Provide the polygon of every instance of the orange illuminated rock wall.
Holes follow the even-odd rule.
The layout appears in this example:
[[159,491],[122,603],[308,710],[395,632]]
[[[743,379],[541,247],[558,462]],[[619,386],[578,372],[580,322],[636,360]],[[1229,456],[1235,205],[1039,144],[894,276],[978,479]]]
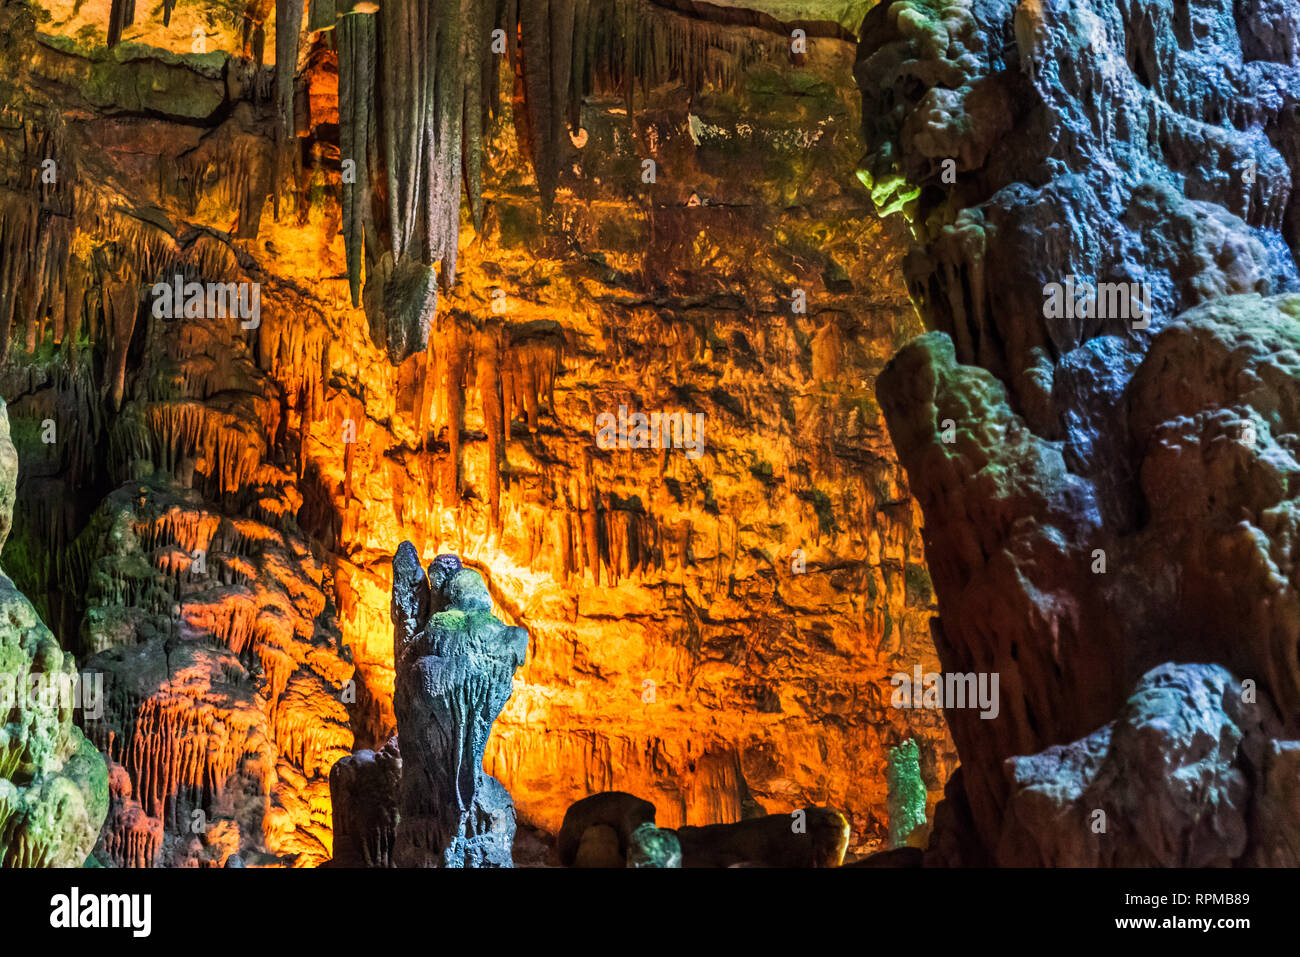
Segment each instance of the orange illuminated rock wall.
[[[26,259],[27,279],[63,305],[20,298],[2,383],[12,416],[32,433],[53,416],[65,438],[24,455],[15,547],[27,558],[24,581],[62,637],[111,675],[113,717],[88,732],[110,758],[114,800],[100,855],[119,864],[319,863],[331,856],[327,769],[349,749],[381,746],[394,731],[389,564],[397,543],[409,538],[425,558],[453,551],[485,576],[502,620],[530,630],[530,654],[489,743],[485,767],[511,790],[522,823],[554,831],[572,801],[604,788],[630,791],[656,803],[660,826],[722,822],[817,803],[845,810],[860,850],[886,834],[886,747],[915,736],[933,802],[956,761],[939,713],[890,708],[892,673],[937,669],[928,626],[933,600],[922,556],[919,516],[892,452],[870,385],[897,345],[919,330],[900,277],[904,237],[877,221],[853,172],[862,148],[850,43],[814,38],[805,63],[761,62],[693,99],[668,86],[629,111],[622,97],[590,97],[560,169],[554,215],[544,222],[508,102],[489,145],[483,230],[463,216],[458,285],[441,298],[429,349],[394,368],[372,342],[365,313],[351,307],[339,228],[336,65],[325,35],[304,46],[297,126],[303,169],[282,186],[278,222],[272,211],[272,110],[251,67],[218,51],[205,57],[98,52],[12,30],[4,62],[22,62],[13,109],[32,131],[3,141],[30,171],[48,151],[68,173],[60,193],[44,196],[29,179],[4,183],[5,230],[50,208],[66,234],[67,270]],[[183,269],[208,278],[261,283],[260,326],[243,330],[236,319],[156,319],[149,310],[149,284]],[[628,411],[704,413],[704,451],[599,449],[595,418]],[[189,49],[155,24],[148,42]],[[206,830],[186,828],[199,809]]]

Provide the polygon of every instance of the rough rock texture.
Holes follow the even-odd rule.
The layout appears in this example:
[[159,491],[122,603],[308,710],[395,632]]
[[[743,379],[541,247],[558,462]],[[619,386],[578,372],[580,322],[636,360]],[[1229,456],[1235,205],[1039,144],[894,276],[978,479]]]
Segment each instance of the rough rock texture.
[[333,853],[331,867],[391,867],[397,827],[399,791],[402,764],[397,739],[393,738],[379,752],[364,749],[340,759],[331,769],[329,777],[333,827]]
[[[179,488],[159,473],[110,493],[76,543],[87,608],[80,633],[88,667],[104,674],[106,709],[88,733],[110,761],[113,808],[97,856],[119,866],[221,866],[236,852],[248,863],[318,864],[331,856],[328,773],[353,744],[344,699],[352,685],[352,665],[342,657],[325,591],[324,571],[294,529],[243,519],[205,501],[195,488]],[[263,489],[262,506],[284,508],[276,493]]]
[[[1148,0],[908,0],[876,6],[864,20],[856,69],[869,148],[861,173],[881,208],[904,212],[917,240],[905,266],[910,291],[935,331],[906,346],[877,380],[881,407],[925,518],[926,553],[940,608],[934,639],[945,671],[998,673],[1001,680],[1001,715],[989,721],[970,708],[946,710],[963,765],[937,818],[928,863],[987,860],[1244,862],[1286,859],[1295,825],[1277,826],[1289,801],[1276,777],[1211,782],[1232,758],[1207,759],[1204,793],[1232,804],[1194,835],[1183,827],[1188,784],[1166,760],[1182,761],[1179,729],[1197,727],[1196,694],[1154,690],[1138,680],[1165,661],[1217,663],[1213,687],[1248,680],[1278,705],[1281,722],[1268,754],[1292,753],[1300,698],[1293,560],[1296,353],[1300,65],[1294,30],[1269,26],[1300,21],[1294,0],[1159,2]],[[1146,751],[1114,753],[1142,793],[1112,796],[1131,813],[1147,808],[1148,847],[1130,822],[1111,825],[1108,849],[1096,850],[1079,814],[1048,826],[1041,807],[1029,825],[1013,816],[1051,773],[1063,773],[1102,746],[1105,727],[1137,735]],[[1252,800],[1269,806],[1270,824],[1247,815],[1244,832],[1230,817]],[[1144,707],[1170,726],[1164,742],[1142,730]],[[1086,285],[1081,308],[1057,309],[1064,289]],[[1178,833],[1196,841],[1175,853],[1158,842]],[[1226,720],[1245,733],[1232,706],[1221,704]]]
[[[811,29],[801,62],[772,24],[683,27],[667,9],[645,19],[666,82],[647,90],[603,89],[575,104],[577,128],[558,138],[554,216],[542,220],[524,114],[507,95],[484,135],[482,228],[463,217],[455,290],[441,294],[429,348],[394,367],[351,294],[343,237],[338,55],[326,35],[303,39],[294,97],[296,162],[277,166],[270,21],[237,38],[223,25],[193,50],[199,7],[177,6],[170,29],[144,8],[111,53],[103,45],[108,2],[58,3],[38,26],[25,4],[0,7],[1,78],[0,311],[12,308],[0,393],[9,399],[23,459],[17,523],[4,564],[69,651],[103,655],[124,697],[114,713],[114,807],[101,856],[125,863],[312,863],[331,857],[326,769],[354,747],[378,749],[394,734],[390,557],[404,539],[426,556],[453,551],[482,573],[503,622],[528,628],[534,647],[487,747],[486,769],[509,787],[522,821],[554,833],[573,801],[615,787],[651,798],[663,826],[722,822],[819,803],[844,809],[860,850],[880,844],[887,832],[886,748],[915,737],[931,805],[956,762],[941,713],[888,707],[891,675],[937,664],[927,625],[933,607],[917,517],[870,388],[886,357],[919,328],[898,277],[903,230],[877,222],[852,167],[862,153],[849,43]],[[153,316],[151,283],[175,277],[261,284],[261,323]],[[622,405],[635,410],[704,413],[704,451],[599,449],[593,419]],[[221,788],[193,785],[196,761],[179,730],[209,734]],[[676,58],[689,34],[707,63],[693,92]],[[185,571],[215,521],[207,580]],[[209,822],[205,839],[184,828],[201,809]],[[43,160],[56,160],[58,183],[41,183]],[[39,438],[47,417],[59,425],[55,444]],[[642,181],[644,159],[656,160],[655,182]]]
[[463,567],[455,555],[439,555],[425,573],[413,544],[403,541],[394,557],[391,613],[394,629],[394,659],[397,676],[394,703],[403,757],[393,862],[398,867],[510,867],[515,830],[515,808],[506,789],[483,769],[483,757],[492,725],[512,693],[514,671],[525,661],[529,637],[524,629],[503,624],[492,614],[493,602],[478,571]]
[[595,794],[574,803],[566,813],[556,839],[557,861],[564,866],[591,867],[673,868],[682,867],[682,849],[673,830],[655,827],[656,808],[652,804],[628,793],[615,791]]
[[637,869],[648,868],[655,869],[682,867],[682,851],[679,839],[673,831],[647,823],[636,828],[629,837],[625,861],[628,868]]
[[[0,813],[0,867],[81,867],[91,853],[108,809],[108,773],[103,759],[74,722],[74,711],[87,697],[74,692],[78,672],[73,656],[64,652],[29,602],[0,571],[0,675],[6,683],[0,691]],[[0,400],[0,547],[9,533],[19,465],[4,404]],[[28,680],[38,675],[46,690],[33,692]]]
[[[1011,866],[1046,866],[1197,867],[1230,866],[1247,848],[1252,778],[1258,775],[1267,733],[1260,727],[1272,706],[1245,702],[1241,685],[1222,667],[1210,665],[1163,665],[1143,676],[1117,719],[1080,741],[1053,747],[1034,755],[1009,759],[1005,767],[1012,793],[996,856],[999,864]],[[1276,847],[1274,834],[1263,832],[1269,847]]]

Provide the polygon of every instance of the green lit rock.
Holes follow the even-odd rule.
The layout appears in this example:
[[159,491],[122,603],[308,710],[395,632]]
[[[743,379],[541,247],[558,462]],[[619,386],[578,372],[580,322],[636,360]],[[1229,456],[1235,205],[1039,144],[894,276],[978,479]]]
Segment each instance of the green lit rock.
[[898,746],[889,749],[887,771],[890,847],[901,847],[907,844],[912,832],[926,825],[926,790],[920,770],[918,745],[914,739],[909,739]]
[[680,868],[682,864],[682,855],[680,843],[674,833],[670,830],[658,828],[648,823],[640,826],[629,836],[626,863],[628,868]]
[[[7,576],[0,572],[0,867],[80,867],[89,855],[106,816],[108,804],[108,774],[103,759],[72,720],[77,667],[71,655],[64,653],[33,607]],[[0,401],[0,547],[10,530],[17,474],[17,456],[11,440],[5,405]],[[32,675],[42,675],[41,683],[50,693],[27,694]]]

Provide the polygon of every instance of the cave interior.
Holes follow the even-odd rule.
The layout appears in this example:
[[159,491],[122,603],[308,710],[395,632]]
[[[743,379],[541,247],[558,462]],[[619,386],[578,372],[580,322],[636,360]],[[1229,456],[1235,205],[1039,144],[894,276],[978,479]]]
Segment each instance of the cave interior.
[[0,0],[0,867],[1300,867],[1300,0],[160,0]]

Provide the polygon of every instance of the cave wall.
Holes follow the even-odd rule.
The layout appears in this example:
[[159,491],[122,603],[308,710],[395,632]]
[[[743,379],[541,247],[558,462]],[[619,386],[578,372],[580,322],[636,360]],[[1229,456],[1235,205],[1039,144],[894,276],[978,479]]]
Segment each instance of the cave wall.
[[[1300,54],[1295,43],[1300,8],[1288,0],[1233,2],[909,0],[875,7],[864,20],[855,71],[863,93],[864,177],[880,207],[909,221],[915,241],[904,266],[909,289],[933,331],[906,346],[879,377],[877,393],[925,519],[926,552],[938,599],[935,642],[946,671],[999,673],[1006,709],[997,721],[951,707],[946,714],[962,759],[929,860],[942,863],[1192,865],[1295,860],[1297,805],[1289,798],[1300,676],[1292,549],[1296,432],[1292,409],[1300,231],[1295,180],[1300,171]],[[1058,310],[1065,288],[1086,307]]]
[[[49,250],[8,258],[13,317],[1,383],[22,439],[18,518],[5,557],[65,644],[109,676],[109,718],[88,732],[110,759],[113,801],[99,856],[111,864],[321,863],[331,855],[328,767],[349,750],[382,747],[394,731],[390,558],[405,539],[425,558],[453,551],[484,576],[499,619],[528,628],[531,650],[487,747],[486,770],[510,788],[522,823],[555,831],[571,801],[604,789],[632,790],[657,804],[661,826],[721,822],[818,803],[843,809],[863,850],[887,836],[887,748],[915,737],[932,806],[955,762],[940,714],[889,707],[892,674],[938,667],[927,627],[933,604],[916,511],[870,390],[888,355],[920,328],[899,277],[904,233],[878,221],[852,169],[861,153],[850,43],[815,35],[797,66],[770,28],[668,23],[662,36],[695,36],[708,57],[777,50],[719,72],[731,81],[654,86],[629,109],[623,91],[593,91],[557,145],[555,205],[543,215],[521,108],[525,78],[502,70],[503,104],[486,140],[481,229],[462,207],[455,288],[441,292],[427,347],[394,365],[350,291],[342,231],[336,31],[302,38],[289,163],[283,162],[270,79],[233,39],[203,53],[145,16],[113,51],[63,19],[32,27],[21,5],[6,5],[5,61],[24,64],[4,85],[5,249],[48,235]],[[705,414],[704,452],[599,449],[595,417],[619,409]],[[259,322],[153,315],[150,287],[178,273],[188,280],[260,283]],[[46,158],[56,159],[57,183],[39,181]],[[57,441],[41,440],[45,420],[57,422]]]

